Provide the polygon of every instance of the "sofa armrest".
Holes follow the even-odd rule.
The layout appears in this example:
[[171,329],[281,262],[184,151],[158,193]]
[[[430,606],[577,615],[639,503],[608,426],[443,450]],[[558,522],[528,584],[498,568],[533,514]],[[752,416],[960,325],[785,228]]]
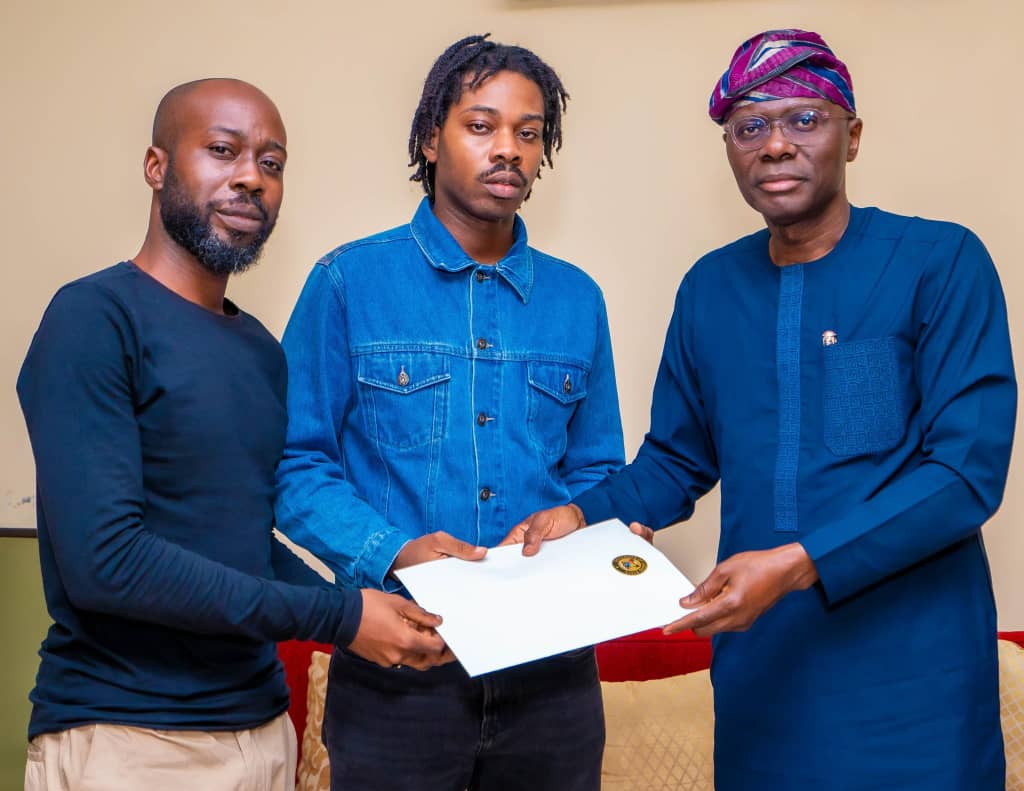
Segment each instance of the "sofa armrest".
[[706,669],[710,666],[712,649],[710,638],[696,636],[693,632],[688,631],[666,636],[658,628],[599,644],[596,648],[601,681],[639,681],[665,678]]

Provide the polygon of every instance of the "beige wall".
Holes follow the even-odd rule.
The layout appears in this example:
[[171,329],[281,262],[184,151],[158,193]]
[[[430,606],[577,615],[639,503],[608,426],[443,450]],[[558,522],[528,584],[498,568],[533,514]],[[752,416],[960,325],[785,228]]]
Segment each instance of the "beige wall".
[[[426,69],[442,48],[460,35],[485,31],[535,49],[560,71],[573,97],[566,123],[566,146],[524,210],[534,244],[583,265],[605,289],[611,319],[627,444],[632,454],[646,430],[650,391],[676,284],[696,256],[760,225],[735,191],[718,132],[703,112],[711,86],[739,40],[765,27],[800,26],[820,31],[850,66],[865,127],[861,156],[849,174],[853,202],[962,222],[978,231],[995,258],[1006,288],[1016,349],[1024,349],[1024,275],[1017,266],[1014,221],[1020,213],[1022,103],[1017,98],[1024,10],[1003,0],[860,0],[856,2],[726,0],[639,2],[508,0],[441,0],[435,3],[267,2],[222,5],[203,2],[1,2],[4,187],[0,207],[5,252],[0,303],[0,525],[32,524],[32,464],[13,390],[16,371],[44,305],[59,284],[135,253],[142,238],[149,200],[140,167],[152,111],[164,89],[208,74],[238,76],[258,84],[277,101],[291,133],[284,216],[260,267],[231,286],[232,295],[279,335],[311,262],[336,243],[404,222],[417,204],[418,188],[408,183],[404,155],[408,125]],[[1003,628],[1024,628],[1022,461],[1019,448],[1003,509],[986,529]],[[697,577],[710,568],[714,556],[718,501],[711,495],[690,524],[667,531],[659,540],[686,572]]]

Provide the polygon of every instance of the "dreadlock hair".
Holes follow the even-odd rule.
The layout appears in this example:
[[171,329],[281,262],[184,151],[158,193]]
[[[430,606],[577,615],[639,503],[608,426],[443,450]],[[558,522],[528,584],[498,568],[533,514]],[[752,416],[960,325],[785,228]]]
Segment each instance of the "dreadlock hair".
[[562,115],[570,98],[556,72],[531,51],[521,47],[490,42],[488,34],[465,37],[449,46],[433,65],[424,83],[423,91],[412,122],[408,146],[410,159],[409,166],[416,168],[409,180],[421,183],[427,196],[433,201],[435,167],[427,161],[422,149],[431,139],[434,129],[443,127],[451,106],[459,101],[464,90],[474,91],[486,80],[502,70],[520,73],[538,85],[544,102],[544,123],[542,132],[543,154],[542,163],[553,167],[552,155],[562,147]]

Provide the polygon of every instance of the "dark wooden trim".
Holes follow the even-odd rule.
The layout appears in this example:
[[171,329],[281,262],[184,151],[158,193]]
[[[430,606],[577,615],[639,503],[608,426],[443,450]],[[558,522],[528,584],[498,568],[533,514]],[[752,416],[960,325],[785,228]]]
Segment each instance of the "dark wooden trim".
[[36,528],[24,528],[0,527],[0,538],[37,538],[37,532]]

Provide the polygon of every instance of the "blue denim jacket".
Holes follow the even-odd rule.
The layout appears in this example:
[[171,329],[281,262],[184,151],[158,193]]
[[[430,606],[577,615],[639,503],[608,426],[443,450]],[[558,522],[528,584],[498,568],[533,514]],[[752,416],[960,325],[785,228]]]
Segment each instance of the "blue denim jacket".
[[606,311],[599,287],[580,269],[528,247],[525,225],[516,217],[514,245],[496,266],[480,265],[468,257],[423,200],[411,224],[338,247],[313,267],[282,339],[289,371],[287,444],[277,475],[276,520],[283,533],[321,558],[344,584],[392,589],[397,585],[386,576],[395,557],[407,541],[440,529],[473,544],[494,546],[524,517],[537,510],[566,502],[624,464],[624,450]]

